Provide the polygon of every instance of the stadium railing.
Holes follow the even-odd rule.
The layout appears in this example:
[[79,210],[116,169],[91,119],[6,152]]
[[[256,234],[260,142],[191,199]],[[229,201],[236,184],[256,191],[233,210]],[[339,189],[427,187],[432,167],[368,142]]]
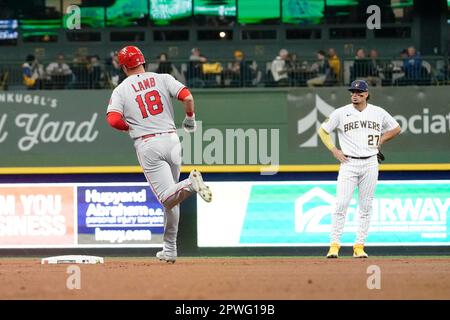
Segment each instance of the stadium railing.
[[[304,87],[309,85],[308,80],[318,77],[316,60],[286,61],[285,79],[275,82],[271,70],[272,61],[259,61],[251,60],[240,62],[225,60],[212,60],[205,63],[193,63],[189,61],[174,61],[170,63],[159,64],[155,62],[151,62],[146,65],[147,71],[151,71],[171,74],[180,81],[194,88],[259,87]],[[448,61],[445,57],[423,57],[421,65],[416,68],[412,67],[407,70],[403,67],[404,63],[403,59],[380,58],[375,61],[369,60],[341,59],[341,74],[327,77],[323,83],[315,82],[314,86],[338,86],[347,85],[354,79],[365,79],[372,85],[390,86],[413,85],[450,85],[450,67]],[[47,74],[46,68],[50,62],[40,62],[41,66],[34,71],[35,81],[26,85],[24,79],[23,62],[17,61],[0,61],[0,90],[20,90],[33,89],[37,90],[68,89],[113,89],[124,77],[121,70],[108,63],[103,63],[99,66],[84,65],[68,63],[72,73],[68,75],[58,74]]]

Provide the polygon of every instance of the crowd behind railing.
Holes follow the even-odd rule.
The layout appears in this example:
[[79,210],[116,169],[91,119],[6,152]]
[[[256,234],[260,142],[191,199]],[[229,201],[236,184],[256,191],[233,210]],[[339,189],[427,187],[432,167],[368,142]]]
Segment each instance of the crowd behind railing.
[[[193,88],[248,87],[310,87],[347,85],[356,78],[366,80],[372,86],[431,85],[450,85],[450,60],[441,56],[423,57],[412,46],[401,51],[398,57],[390,58],[379,58],[377,50],[373,49],[367,52],[362,48],[357,50],[354,58],[341,59],[333,48],[317,51],[315,59],[302,59],[296,54],[284,49],[271,61],[258,61],[247,58],[242,50],[233,51],[233,59],[225,60],[212,60],[203,55],[199,48],[192,48],[188,61],[171,61],[167,53],[160,53],[156,59],[147,59],[146,67],[147,71],[170,74],[180,81]],[[117,60],[117,52],[112,52],[108,58],[103,60],[97,55],[88,56],[77,53],[69,63],[63,54],[59,54],[54,61],[43,64],[32,54],[27,56],[25,62],[0,62],[0,90],[15,90],[19,89],[38,90],[67,89],[114,89],[125,77]]]

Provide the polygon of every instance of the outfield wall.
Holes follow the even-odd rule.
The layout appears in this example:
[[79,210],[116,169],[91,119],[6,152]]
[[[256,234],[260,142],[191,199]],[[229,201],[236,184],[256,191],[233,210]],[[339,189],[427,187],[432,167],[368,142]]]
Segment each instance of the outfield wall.
[[[304,88],[300,89],[228,90],[195,90],[198,120],[202,120],[196,133],[190,136],[179,130],[184,148],[183,179],[192,167],[200,168],[215,190],[215,201],[209,207],[192,197],[182,205],[179,238],[180,254],[197,255],[322,254],[326,247],[338,164],[321,144],[315,133],[319,125],[333,109],[348,102],[348,92],[343,88],[323,88],[312,91]],[[153,255],[161,246],[162,222],[161,207],[147,187],[129,137],[108,127],[104,117],[110,91],[0,92],[0,245],[2,254],[84,253]],[[403,133],[383,148],[388,160],[382,165],[372,233],[368,241],[374,253],[419,254],[450,253],[450,100],[446,87],[400,87],[373,89],[371,102],[385,107],[401,124]],[[352,203],[348,226],[343,238],[344,244],[350,245],[354,236],[356,204]],[[259,174],[276,157],[280,164],[277,174]],[[178,127],[183,117],[182,106],[177,104],[176,115]],[[124,198],[113,198],[119,192]],[[246,139],[239,139],[239,131]]]
[[[306,88],[292,89],[255,89],[251,90],[215,89],[194,91],[197,118],[202,121],[196,133],[190,136],[179,129],[184,155],[183,163],[185,173],[193,166],[201,166],[203,171],[218,172],[258,172],[262,166],[280,163],[279,171],[334,171],[338,169],[334,159],[321,144],[316,133],[318,127],[334,109],[348,103],[349,96],[345,88],[332,87],[312,90]],[[105,90],[71,91],[44,91],[0,92],[0,148],[1,160],[0,173],[109,173],[140,172],[131,140],[126,134],[110,129],[105,120],[105,113],[111,92]],[[387,88],[374,88],[371,92],[371,102],[384,107],[400,122],[403,131],[400,137],[382,147],[387,159],[381,170],[450,170],[450,93],[447,87],[393,87]],[[183,111],[180,104],[176,102],[175,113],[178,127],[183,119]]]
[[[115,175],[0,175],[0,251],[2,255],[28,255],[86,253],[113,255],[139,255],[152,256],[161,247],[162,219],[161,205],[155,200],[142,174],[125,174]],[[276,175],[264,176],[256,173],[234,174],[206,173],[204,177],[214,192],[214,202],[207,204],[193,196],[182,204],[178,244],[180,255],[206,256],[221,255],[296,255],[323,254],[328,246],[331,217],[335,194],[336,173],[327,172],[326,173],[280,173]],[[367,244],[372,254],[450,254],[450,171],[403,172],[387,171],[381,173],[374,204],[371,227]],[[351,246],[355,237],[357,203],[355,195],[349,209],[346,227],[342,240],[344,246]]]

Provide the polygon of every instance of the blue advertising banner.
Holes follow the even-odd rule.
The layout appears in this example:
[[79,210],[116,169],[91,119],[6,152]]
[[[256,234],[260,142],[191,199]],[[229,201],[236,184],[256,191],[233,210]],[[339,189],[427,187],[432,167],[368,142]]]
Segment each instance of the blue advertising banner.
[[161,246],[164,227],[164,215],[163,208],[149,188],[147,184],[122,184],[118,185],[98,184],[99,185],[77,186],[78,204],[78,245],[113,246],[124,245],[128,247],[139,246]]

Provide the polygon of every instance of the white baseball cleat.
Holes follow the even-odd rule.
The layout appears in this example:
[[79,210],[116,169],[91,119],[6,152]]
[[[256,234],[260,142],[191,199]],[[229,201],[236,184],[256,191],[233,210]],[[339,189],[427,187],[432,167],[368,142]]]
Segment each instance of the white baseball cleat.
[[204,201],[209,202],[211,202],[212,198],[212,193],[208,186],[206,186],[204,182],[201,174],[198,170],[194,169],[195,170],[192,170],[189,176],[189,181],[190,179],[194,191],[198,193]]
[[176,253],[174,254],[169,254],[163,250],[156,253],[156,257],[161,261],[164,261],[168,263],[175,263],[177,257]]

